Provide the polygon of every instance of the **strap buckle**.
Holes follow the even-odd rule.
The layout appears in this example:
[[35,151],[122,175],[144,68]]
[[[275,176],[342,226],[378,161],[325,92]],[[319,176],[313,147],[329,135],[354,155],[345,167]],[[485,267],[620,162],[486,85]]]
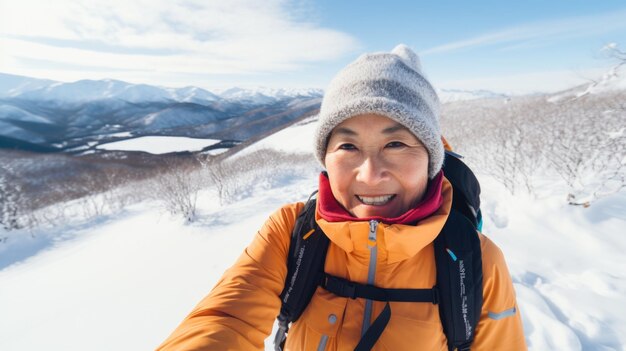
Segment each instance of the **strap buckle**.
[[433,295],[433,299],[432,303],[435,305],[439,304],[440,298],[439,294],[439,290],[437,286],[435,284],[432,289]]

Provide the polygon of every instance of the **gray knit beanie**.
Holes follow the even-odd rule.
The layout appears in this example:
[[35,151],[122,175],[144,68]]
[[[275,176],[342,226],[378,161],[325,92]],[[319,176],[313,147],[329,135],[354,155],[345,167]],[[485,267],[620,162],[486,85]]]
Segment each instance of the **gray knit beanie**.
[[352,117],[364,114],[376,114],[385,116],[405,126],[424,144],[429,154],[429,166],[428,175],[431,180],[441,169],[444,156],[444,152],[439,123],[439,99],[434,89],[422,73],[419,57],[407,45],[400,44],[389,53],[374,53],[361,55],[358,59],[347,66],[335,76],[326,90],[321,106],[315,140],[316,156],[323,166],[328,139],[332,130],[339,124]]

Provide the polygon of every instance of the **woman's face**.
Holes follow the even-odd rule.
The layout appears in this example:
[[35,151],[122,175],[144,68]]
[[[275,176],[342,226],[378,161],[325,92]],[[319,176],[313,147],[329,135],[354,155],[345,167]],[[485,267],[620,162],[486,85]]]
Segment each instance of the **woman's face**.
[[386,117],[370,114],[352,117],[335,127],[331,133],[325,157],[325,164],[329,177],[332,193],[342,206],[354,216],[360,218],[377,216],[391,218],[401,215],[414,206],[421,200],[427,188],[429,159],[427,150],[419,140],[404,126]]

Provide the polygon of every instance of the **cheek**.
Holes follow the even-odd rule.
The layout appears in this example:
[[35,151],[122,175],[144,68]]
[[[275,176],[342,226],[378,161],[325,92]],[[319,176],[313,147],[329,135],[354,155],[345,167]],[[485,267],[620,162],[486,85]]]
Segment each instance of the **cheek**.
[[339,162],[336,158],[329,154],[325,160],[326,169],[329,176],[329,181],[333,195],[342,205],[347,206],[347,201],[350,197],[349,191],[352,180],[350,168],[345,166],[345,162]]
[[428,169],[426,164],[425,168],[423,165],[413,165],[409,166],[407,165],[401,174],[404,175],[400,177],[403,183],[403,187],[407,193],[408,197],[407,201],[420,201],[425,193],[427,188],[428,182]]

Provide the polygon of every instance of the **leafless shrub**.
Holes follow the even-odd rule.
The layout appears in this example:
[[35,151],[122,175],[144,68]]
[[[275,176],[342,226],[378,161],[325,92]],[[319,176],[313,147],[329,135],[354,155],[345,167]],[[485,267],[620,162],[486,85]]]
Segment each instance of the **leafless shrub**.
[[216,189],[219,200],[221,205],[225,205],[228,199],[233,197],[234,186],[231,178],[237,173],[236,169],[232,163],[217,159],[209,155],[200,155],[198,159],[204,171],[208,176],[211,181],[211,183]]
[[204,158],[201,162],[212,183],[216,188],[221,204],[224,205],[240,199],[253,193],[255,189],[261,188],[268,189],[290,181],[297,177],[310,175],[310,172],[316,172],[318,167],[315,162],[312,155],[287,153],[271,149],[262,149],[236,158],[219,161],[210,157]]
[[42,226],[54,226],[65,223],[71,219],[87,220],[94,217],[119,211],[129,204],[139,201],[147,196],[136,186],[131,185],[153,173],[143,171],[150,168],[143,164],[133,164],[134,160],[113,160],[95,158],[84,160],[66,155],[30,153],[3,149],[0,153],[0,202],[2,210],[0,217],[11,218],[11,227],[31,229]]
[[21,188],[17,180],[18,179],[13,170],[10,163],[0,164],[0,224],[7,230],[20,229],[22,226],[19,219],[21,215],[23,204],[20,198]]
[[550,101],[544,96],[457,102],[444,105],[444,114],[442,120],[442,129],[449,141],[461,154],[465,154],[470,164],[480,170],[492,175],[513,194],[520,186],[530,193],[534,193],[536,176],[538,172],[543,176],[559,176],[570,189],[569,193],[575,198],[590,201],[622,189],[626,186],[626,92],[606,92],[599,94],[589,94],[573,99]]
[[193,222],[196,216],[196,208],[198,192],[201,186],[201,181],[197,178],[198,172],[194,172],[195,168],[188,163],[182,162],[174,158],[169,158],[165,160],[166,170],[156,177],[156,186],[157,184],[156,194],[163,203],[168,211],[174,215],[182,215],[187,222]]

